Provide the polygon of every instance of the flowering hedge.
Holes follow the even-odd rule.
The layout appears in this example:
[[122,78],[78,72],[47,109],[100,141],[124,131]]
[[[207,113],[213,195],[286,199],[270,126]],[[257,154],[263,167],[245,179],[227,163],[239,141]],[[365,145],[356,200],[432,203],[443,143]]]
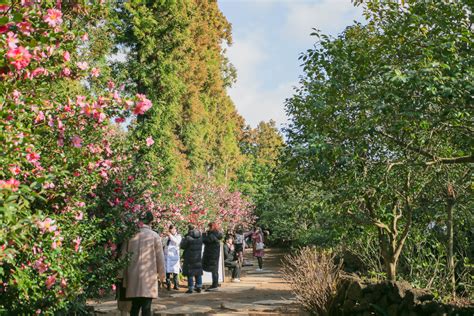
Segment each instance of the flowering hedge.
[[[144,95],[124,96],[112,81],[92,92],[90,86],[108,81],[102,74],[100,67],[81,59],[80,49],[87,46],[88,36],[81,27],[70,27],[77,21],[88,21],[88,11],[96,15],[106,9],[105,4],[70,4],[61,7],[61,1],[44,1],[23,0],[12,2],[0,2],[0,152],[0,242],[0,309],[15,313],[28,313],[49,314],[62,309],[72,310],[76,301],[88,295],[98,294],[110,290],[103,285],[111,285],[118,261],[103,261],[116,252],[115,229],[109,221],[119,209],[110,209],[106,215],[94,209],[95,189],[113,173],[121,158],[114,153],[113,138],[117,131],[112,125],[113,120],[121,124],[128,115],[141,115],[151,107],[151,102]],[[77,89],[56,89],[60,85]],[[72,90],[81,92],[73,95]]]
[[197,178],[192,187],[168,189],[158,183],[148,162],[138,165],[134,155],[140,147],[146,148],[156,146],[152,136],[131,140],[120,126],[128,118],[143,115],[153,104],[142,94],[129,95],[106,75],[111,71],[102,63],[105,58],[89,58],[87,52],[91,46],[87,29],[99,28],[110,8],[106,1],[75,1],[62,4],[60,0],[28,0],[10,1],[0,0],[0,152],[0,280],[0,313],[25,314],[53,314],[59,311],[70,313],[82,311],[86,298],[100,296],[113,291],[117,271],[124,263],[117,259],[118,244],[137,229],[139,215],[148,210],[155,212],[157,228],[162,229],[172,222],[183,228],[190,222],[203,227],[210,221],[216,221],[224,227],[240,224],[248,225],[254,221],[251,204],[237,192],[232,193],[226,186],[219,185],[206,178]]

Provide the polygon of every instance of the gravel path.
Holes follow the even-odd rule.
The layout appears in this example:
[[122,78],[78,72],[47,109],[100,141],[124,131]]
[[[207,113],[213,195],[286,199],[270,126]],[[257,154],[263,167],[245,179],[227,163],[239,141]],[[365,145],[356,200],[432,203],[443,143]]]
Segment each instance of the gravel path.
[[[266,254],[264,260],[264,268],[262,272],[256,272],[257,262],[253,260],[251,252],[247,252],[244,257],[255,266],[243,267],[241,283],[231,283],[228,278],[216,292],[206,292],[190,294],[185,294],[186,288],[186,282],[182,280],[180,291],[169,291],[160,288],[158,299],[153,302],[154,315],[283,315],[304,315],[295,302],[287,284],[281,277],[280,266],[283,251],[276,249],[266,249]],[[95,315],[120,315],[116,302],[112,299],[108,299],[97,302],[90,302],[94,307]]]

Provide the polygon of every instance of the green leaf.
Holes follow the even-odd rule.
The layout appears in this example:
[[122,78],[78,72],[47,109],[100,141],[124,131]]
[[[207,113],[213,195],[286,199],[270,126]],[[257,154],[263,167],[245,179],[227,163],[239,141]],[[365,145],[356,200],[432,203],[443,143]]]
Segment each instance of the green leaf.
[[8,16],[2,16],[4,17],[0,17],[0,25],[4,25],[8,23],[9,21],[9,20]]

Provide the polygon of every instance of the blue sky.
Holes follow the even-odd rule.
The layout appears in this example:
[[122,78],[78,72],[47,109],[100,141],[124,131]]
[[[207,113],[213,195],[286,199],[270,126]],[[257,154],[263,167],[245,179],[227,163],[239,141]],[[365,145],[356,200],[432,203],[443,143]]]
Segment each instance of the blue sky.
[[237,69],[237,82],[228,92],[236,105],[239,112],[251,126],[256,126],[259,121],[274,119],[279,127],[283,127],[287,120],[284,110],[284,100],[292,95],[293,87],[297,85],[298,79],[302,72],[298,58],[300,54],[313,46],[315,39],[309,35],[314,27],[327,34],[336,35],[342,31],[355,20],[362,21],[362,10],[353,6],[350,0],[218,0],[219,7],[232,25],[233,45],[227,48],[227,55]]

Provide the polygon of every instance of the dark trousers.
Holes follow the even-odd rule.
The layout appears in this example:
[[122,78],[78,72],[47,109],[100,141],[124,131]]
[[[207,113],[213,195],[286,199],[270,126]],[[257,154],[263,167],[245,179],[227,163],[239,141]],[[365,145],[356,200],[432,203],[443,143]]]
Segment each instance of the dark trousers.
[[173,282],[174,288],[179,288],[178,275],[179,274],[173,273],[166,273],[166,283],[169,288],[171,285],[171,275],[173,275]]
[[132,305],[130,313],[131,316],[138,316],[141,308],[142,314],[140,315],[145,316],[152,316],[151,308],[152,302],[152,298],[138,297],[134,297],[136,298],[132,298]]
[[217,288],[218,286],[218,272],[212,272],[212,286],[210,287],[214,288]]
[[191,275],[189,275],[187,276],[188,280],[188,288],[189,290],[193,290],[194,286],[194,280],[195,282],[195,286],[197,289],[201,289],[202,287],[202,275],[195,275],[193,280],[193,276]]
[[263,267],[263,258],[261,257],[257,257],[258,263],[259,268],[262,269]]
[[240,263],[237,261],[234,261],[230,262],[226,262],[225,265],[226,267],[231,269],[232,271],[232,278],[235,279],[240,279],[241,269]]

